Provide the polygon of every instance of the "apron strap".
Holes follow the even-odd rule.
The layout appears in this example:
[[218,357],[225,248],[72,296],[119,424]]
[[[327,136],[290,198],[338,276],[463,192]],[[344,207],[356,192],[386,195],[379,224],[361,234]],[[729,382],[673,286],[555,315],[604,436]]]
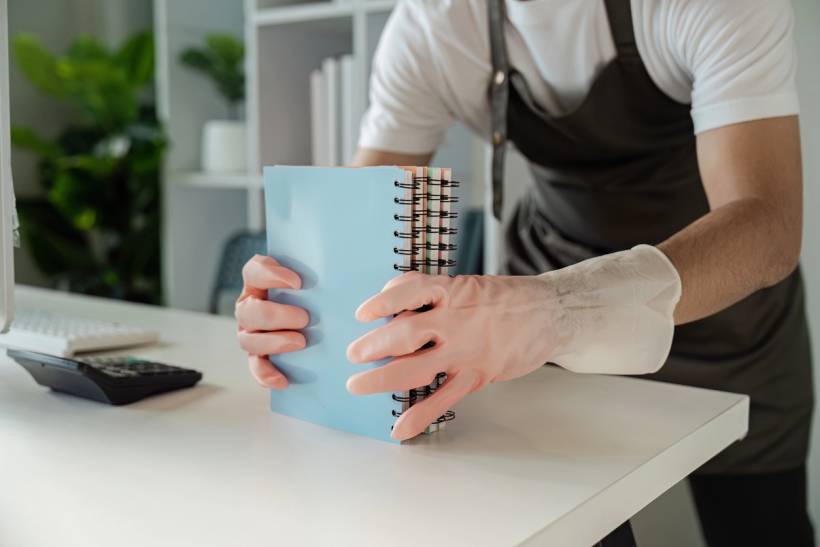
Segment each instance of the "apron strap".
[[[493,147],[491,169],[492,191],[493,195],[492,204],[493,215],[497,220],[501,220],[503,205],[504,189],[503,184],[505,156],[507,141],[507,112],[509,97],[510,68],[504,34],[505,12],[505,0],[487,0],[492,74],[488,93],[490,98],[492,122],[491,143]],[[610,28],[619,58],[640,58],[635,39],[632,16],[631,4],[630,0],[604,0]]]
[[634,33],[632,13],[630,0],[604,0],[605,5],[610,28],[617,53],[619,58],[628,57],[639,57]]
[[493,215],[497,220],[501,220],[503,204],[503,186],[504,164],[507,135],[507,109],[509,93],[509,64],[504,36],[505,7],[504,0],[488,0],[488,14],[492,70],[492,75],[489,90],[492,119],[492,131],[491,140],[493,149],[491,170],[493,199],[492,203]]

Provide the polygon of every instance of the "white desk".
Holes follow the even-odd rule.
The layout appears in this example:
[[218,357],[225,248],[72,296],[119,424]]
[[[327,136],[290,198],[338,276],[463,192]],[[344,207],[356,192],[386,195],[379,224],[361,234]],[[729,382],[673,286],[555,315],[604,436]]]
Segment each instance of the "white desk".
[[20,367],[3,357],[0,361],[0,545],[5,547],[256,546],[268,545],[447,546],[488,546],[537,545],[588,547],[747,431],[748,399],[743,396],[616,377],[578,375],[548,368],[516,381],[494,385],[464,400],[446,431],[398,446],[326,429],[268,412],[266,392],[253,384],[235,340],[235,325],[231,319],[17,288],[18,308],[36,307],[154,327],[162,332],[163,343],[131,353],[204,371],[204,381],[198,388],[152,398],[126,407],[112,407],[43,390]]

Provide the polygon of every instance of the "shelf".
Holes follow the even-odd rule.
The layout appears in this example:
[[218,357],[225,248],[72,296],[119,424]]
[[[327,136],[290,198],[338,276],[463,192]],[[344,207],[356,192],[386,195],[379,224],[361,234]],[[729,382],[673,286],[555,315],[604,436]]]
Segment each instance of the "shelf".
[[368,13],[379,13],[391,11],[397,5],[397,0],[346,0],[348,1],[313,2],[298,4],[292,4],[258,9],[253,16],[254,23],[258,26],[271,26],[351,16],[358,10]]
[[397,0],[369,0],[364,4],[365,12],[369,13],[373,13],[390,11],[397,5]]
[[170,184],[183,186],[209,188],[234,189],[254,189],[261,188],[262,184],[262,177],[243,173],[215,173],[193,172],[176,172],[169,175]]
[[354,4],[350,2],[345,3],[329,2],[317,2],[315,3],[288,5],[279,7],[261,9],[253,14],[253,23],[258,26],[273,26],[278,25],[352,16],[355,10]]

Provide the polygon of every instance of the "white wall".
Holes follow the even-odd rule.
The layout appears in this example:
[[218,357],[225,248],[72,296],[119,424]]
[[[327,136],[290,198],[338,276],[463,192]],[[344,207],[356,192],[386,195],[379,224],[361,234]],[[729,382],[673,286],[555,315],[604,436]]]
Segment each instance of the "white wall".
[[[801,129],[804,169],[804,220],[803,265],[808,294],[807,300],[815,363],[815,391],[820,394],[820,376],[817,365],[820,361],[820,214],[820,133],[820,2],[816,0],[793,0],[797,24],[796,28],[799,62],[798,86],[801,103]],[[810,486],[810,506],[817,538],[820,543],[820,417],[815,409],[812,449],[809,462]]]

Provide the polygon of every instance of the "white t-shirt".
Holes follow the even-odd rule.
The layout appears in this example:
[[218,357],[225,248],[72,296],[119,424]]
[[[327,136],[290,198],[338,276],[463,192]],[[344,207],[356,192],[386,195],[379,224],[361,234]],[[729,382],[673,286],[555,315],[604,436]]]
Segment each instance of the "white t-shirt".
[[[793,14],[789,0],[630,0],[637,48],[652,80],[670,99],[690,105],[696,133],[742,121],[797,114],[798,104],[795,81],[796,55],[793,37]],[[402,153],[427,153],[436,149],[453,120],[459,120],[483,138],[489,138],[491,121],[487,91],[491,76],[490,49],[486,0],[401,0],[393,12],[382,35],[373,63],[370,87],[370,106],[362,122],[359,146]],[[511,65],[522,73],[539,105],[554,116],[568,113],[580,104],[597,75],[616,55],[603,0],[507,0],[505,35]]]

